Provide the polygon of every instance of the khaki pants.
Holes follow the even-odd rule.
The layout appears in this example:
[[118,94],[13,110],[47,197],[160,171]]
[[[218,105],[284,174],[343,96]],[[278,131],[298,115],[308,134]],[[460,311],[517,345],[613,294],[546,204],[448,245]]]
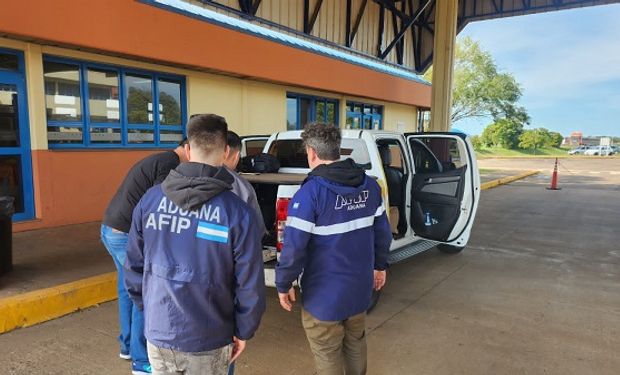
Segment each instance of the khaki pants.
[[152,369],[152,375],[177,375],[181,374],[188,375],[224,375],[228,374],[229,361],[232,349],[232,345],[228,345],[208,352],[190,353],[181,352],[169,349],[160,348],[147,341],[148,356]]
[[367,351],[365,333],[365,312],[351,317],[342,321],[321,321],[315,318],[306,310],[302,308],[302,323],[315,359],[318,375],[342,375],[343,371],[347,375],[361,375],[366,374],[367,364]]

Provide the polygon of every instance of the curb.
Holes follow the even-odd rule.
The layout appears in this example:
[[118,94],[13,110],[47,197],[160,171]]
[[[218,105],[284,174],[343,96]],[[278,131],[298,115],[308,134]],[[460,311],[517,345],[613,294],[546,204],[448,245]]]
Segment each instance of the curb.
[[[8,297],[0,300],[0,334],[8,332],[18,328],[23,328],[61,317],[68,314],[106,302],[117,299],[117,290],[116,271],[47,288]],[[481,184],[481,190],[486,190],[521,179],[539,173],[539,171],[529,171],[518,175],[506,177]]]
[[617,155],[605,156],[599,156],[591,155],[593,156],[573,155],[515,155],[511,156],[493,155],[485,155],[477,154],[477,160],[490,159],[557,159],[575,159],[579,160],[600,159],[613,159],[618,157]]
[[540,171],[536,170],[531,170],[517,175],[505,177],[498,179],[486,182],[481,184],[481,190],[486,190],[494,188],[498,186],[510,183],[540,173]]
[[117,292],[116,271],[47,288],[8,297],[0,300],[0,334],[5,333],[18,328],[27,327],[63,316],[85,308],[91,307],[101,303],[111,301],[117,298]]

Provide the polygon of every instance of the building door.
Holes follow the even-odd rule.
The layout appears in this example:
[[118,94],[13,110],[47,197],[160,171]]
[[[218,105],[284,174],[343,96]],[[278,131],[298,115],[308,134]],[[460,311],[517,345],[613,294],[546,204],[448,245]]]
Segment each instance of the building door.
[[23,56],[20,52],[0,49],[0,196],[11,196],[15,198],[15,221],[25,220],[34,218],[34,209],[32,187],[32,178],[31,155],[28,125]]

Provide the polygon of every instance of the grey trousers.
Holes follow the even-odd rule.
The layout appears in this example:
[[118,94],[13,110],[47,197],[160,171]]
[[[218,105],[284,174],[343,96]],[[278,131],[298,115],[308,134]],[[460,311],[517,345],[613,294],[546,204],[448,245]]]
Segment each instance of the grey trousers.
[[153,375],[177,375],[181,374],[188,375],[227,375],[229,363],[232,351],[232,344],[208,352],[188,353],[158,347],[148,342],[147,345],[148,355],[152,370]]

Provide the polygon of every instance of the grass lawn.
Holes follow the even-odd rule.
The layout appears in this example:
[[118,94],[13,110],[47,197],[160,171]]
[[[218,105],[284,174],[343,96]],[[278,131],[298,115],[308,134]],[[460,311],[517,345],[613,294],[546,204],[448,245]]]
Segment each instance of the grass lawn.
[[480,157],[492,157],[496,156],[511,157],[526,157],[549,156],[568,156],[568,148],[540,148],[536,150],[532,149],[531,150],[513,149],[507,149],[496,147],[486,148],[486,147],[476,151],[479,158]]
[[481,168],[479,168],[479,173],[482,174],[489,174],[496,173],[499,171],[495,169]]

